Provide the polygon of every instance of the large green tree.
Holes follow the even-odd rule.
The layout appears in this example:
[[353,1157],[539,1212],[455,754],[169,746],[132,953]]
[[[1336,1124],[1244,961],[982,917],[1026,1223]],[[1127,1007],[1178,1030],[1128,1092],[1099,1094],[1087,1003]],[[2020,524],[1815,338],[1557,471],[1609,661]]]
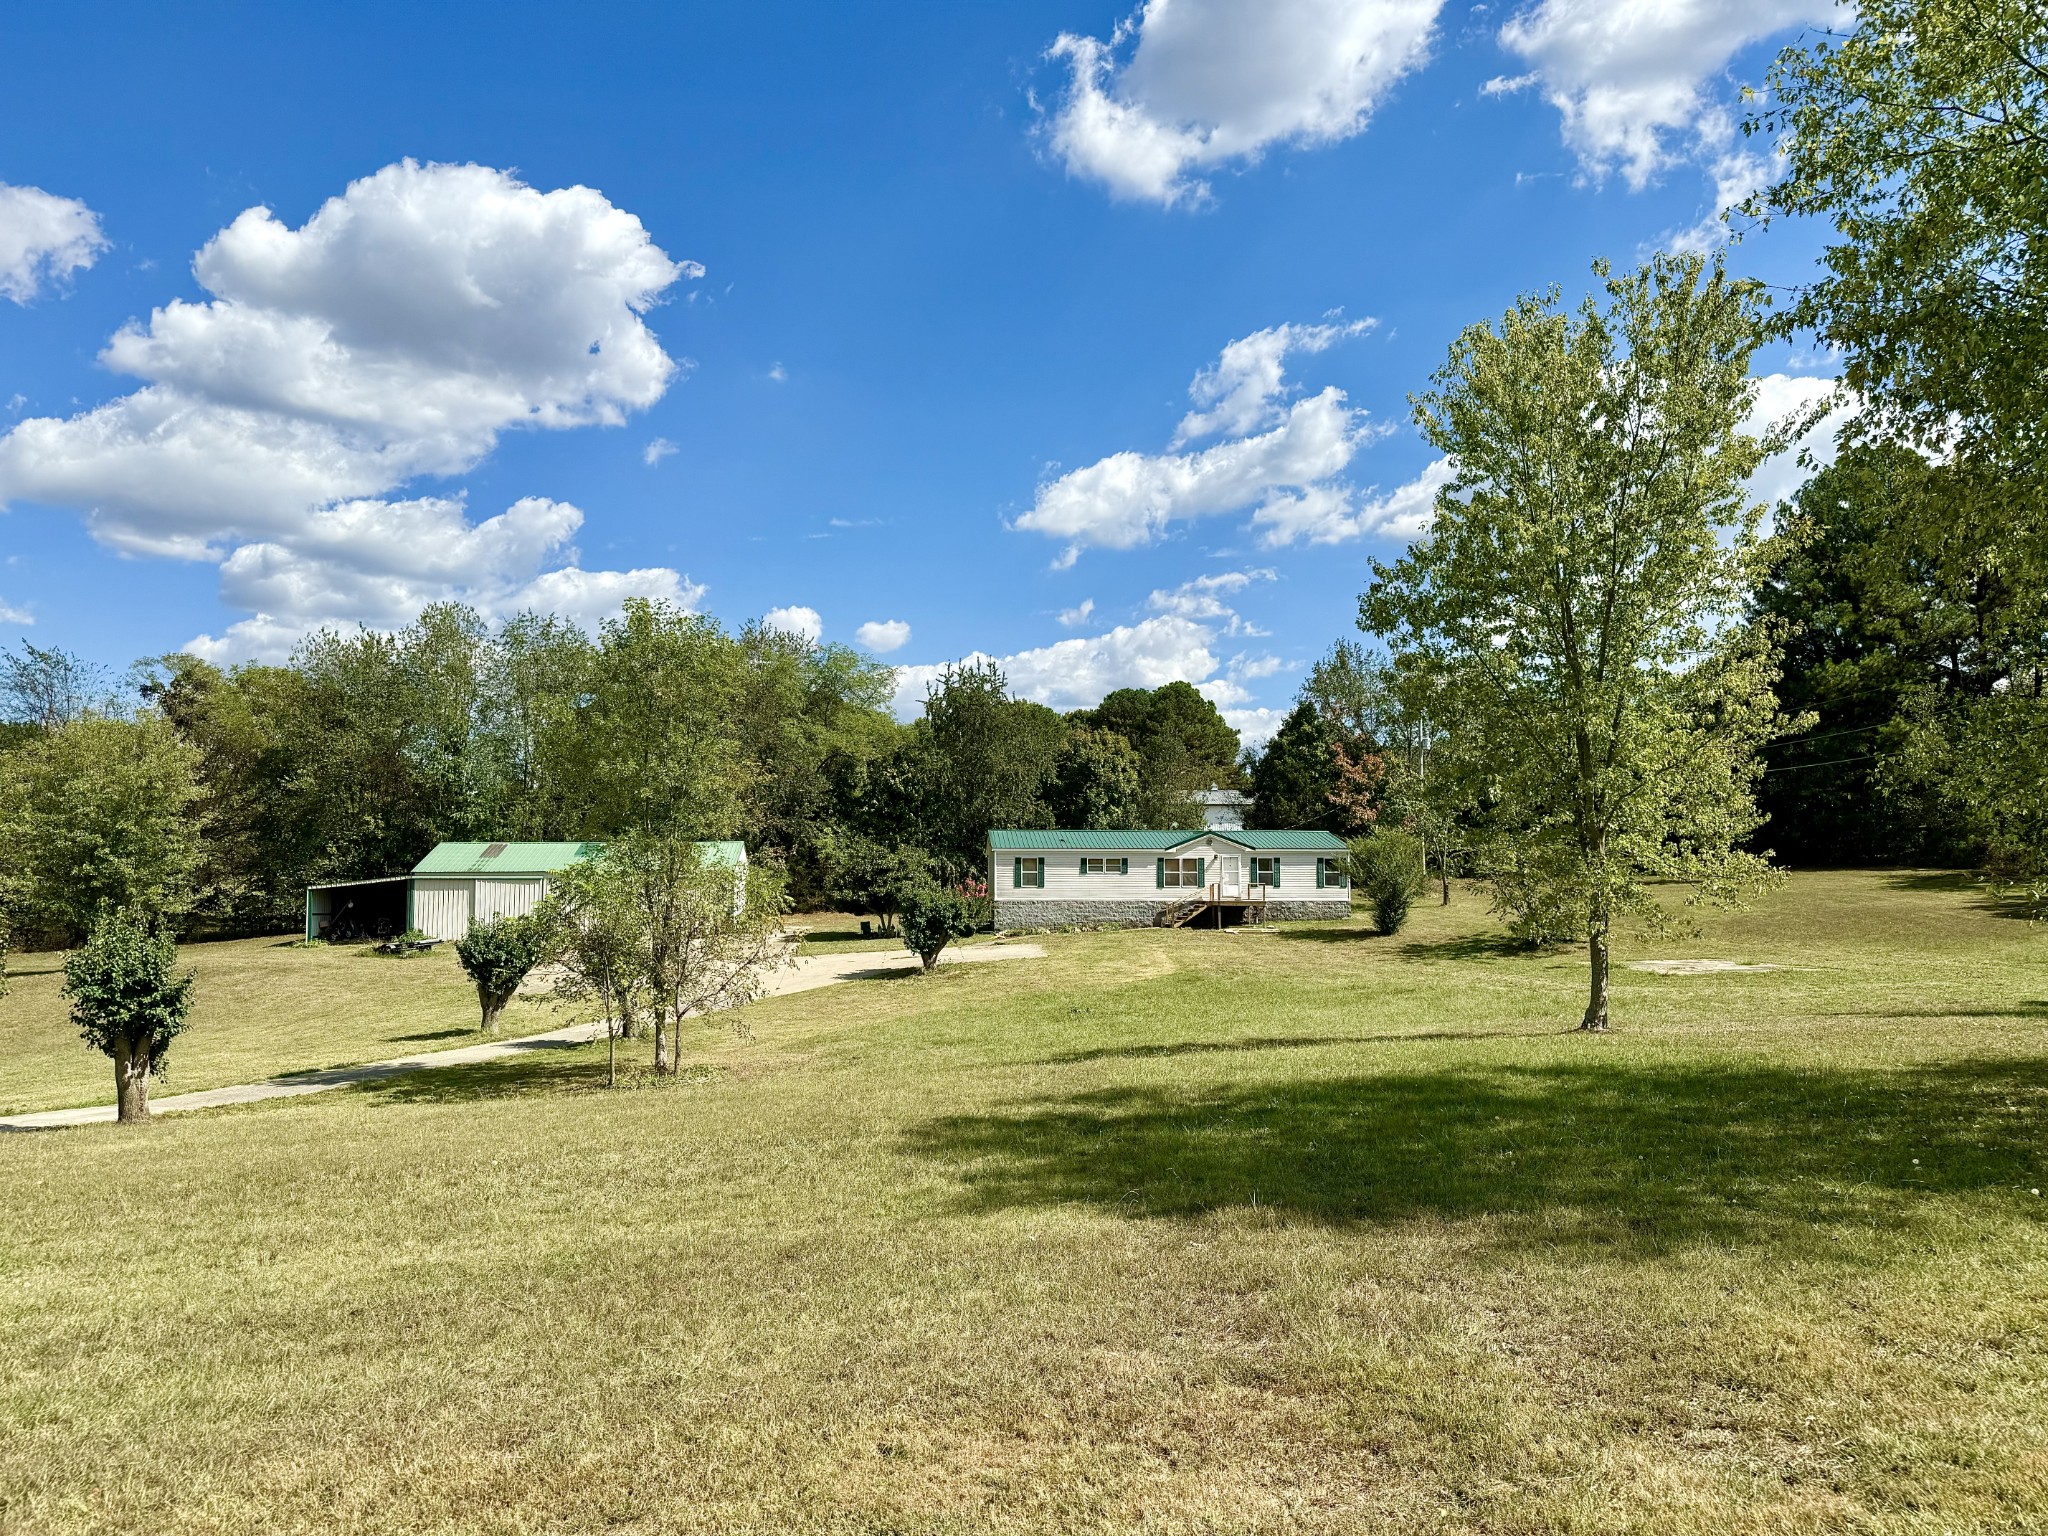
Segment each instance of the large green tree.
[[0,757],[0,886],[16,928],[68,941],[84,934],[103,909],[130,911],[156,922],[181,920],[197,900],[202,834],[194,808],[200,794],[196,776],[198,756],[158,713],[146,712],[132,719],[84,715]]
[[1337,799],[1343,784],[1337,753],[1338,732],[1313,701],[1305,698],[1296,704],[1254,761],[1250,779],[1258,826],[1274,829],[1348,830],[1349,817]]
[[1113,731],[1077,727],[1069,731],[1055,757],[1045,797],[1057,827],[1080,829],[1127,829],[1139,826],[1143,808],[1143,760],[1124,737]]
[[2039,664],[2041,596],[2003,560],[2004,486],[1965,461],[1936,462],[1901,444],[1847,444],[1836,461],[1813,476],[1784,511],[1753,611],[1782,647],[1779,696],[1787,711],[1809,720],[1807,728],[1773,743],[1760,797],[1773,847],[1795,861],[1834,864],[1909,859],[1954,860],[1972,858],[1971,835],[1929,783],[1878,772],[1922,720],[1939,721],[2026,681]]
[[[1750,130],[1781,136],[1786,173],[1751,201],[1754,213],[1822,218],[1834,227],[1819,275],[1778,318],[1785,334],[1809,330],[1842,355],[1845,380],[1862,398],[1861,436],[1915,444],[1977,482],[1973,554],[2017,593],[2048,591],[2048,10],[2035,0],[1863,0],[1848,36],[1781,54]],[[1940,806],[2003,864],[2048,871],[2048,840],[2024,851],[2012,841],[2043,825],[2018,802],[2040,793],[2040,774],[2027,769],[2043,736],[2028,701],[2040,695],[2047,642],[2038,601],[2024,615],[2031,655],[2018,655],[1995,694],[1928,688],[1911,704],[1909,740],[1887,746],[1878,777],[1899,795]]]
[[1747,129],[1779,139],[1785,172],[1751,200],[1756,214],[1821,218],[1834,227],[1819,276],[1802,287],[1777,322],[1783,331],[1811,331],[1842,355],[1845,380],[1868,402],[1879,434],[1956,448],[1975,462],[2009,467],[2039,485],[2048,452],[2048,9],[2034,0],[1860,0],[1852,32],[1782,53]]
[[1199,828],[1204,822],[1195,793],[1212,785],[1241,786],[1244,779],[1237,760],[1242,746],[1238,732],[1225,721],[1214,703],[1185,681],[1175,681],[1153,689],[1127,688],[1110,691],[1094,708],[1075,712],[1070,718],[1084,727],[1114,732],[1132,744],[1142,764],[1138,821],[1152,829]]
[[1739,430],[1754,397],[1747,368],[1759,333],[1752,291],[1697,258],[1659,258],[1636,273],[1602,277],[1604,294],[1568,311],[1554,295],[1523,298],[1497,322],[1467,328],[1415,408],[1422,434],[1452,461],[1454,477],[1437,499],[1432,530],[1392,567],[1375,562],[1360,621],[1405,663],[1435,680],[1457,729],[1455,762],[1486,807],[1497,898],[1534,887],[1588,944],[1590,984],[1582,1028],[1608,1029],[1609,934],[1620,915],[1658,916],[1649,881],[1690,881],[1696,898],[1730,902],[1768,876],[1764,860],[1739,848],[1758,821],[1752,797],[1757,750],[1777,718],[1764,651],[1736,620],[1755,574],[1759,512],[1744,490],[1764,448]]

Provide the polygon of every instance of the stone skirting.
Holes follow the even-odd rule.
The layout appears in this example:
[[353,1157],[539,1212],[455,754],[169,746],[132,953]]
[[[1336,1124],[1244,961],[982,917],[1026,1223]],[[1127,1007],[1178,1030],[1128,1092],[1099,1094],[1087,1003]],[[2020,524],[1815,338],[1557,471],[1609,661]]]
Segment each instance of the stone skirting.
[[[1000,931],[1023,931],[1075,927],[1107,928],[1153,926],[1165,911],[1182,903],[1164,900],[1049,900],[998,900],[994,903],[993,926]],[[1260,911],[1265,921],[1329,921],[1346,919],[1352,914],[1347,893],[1318,900],[1272,900],[1261,905]]]

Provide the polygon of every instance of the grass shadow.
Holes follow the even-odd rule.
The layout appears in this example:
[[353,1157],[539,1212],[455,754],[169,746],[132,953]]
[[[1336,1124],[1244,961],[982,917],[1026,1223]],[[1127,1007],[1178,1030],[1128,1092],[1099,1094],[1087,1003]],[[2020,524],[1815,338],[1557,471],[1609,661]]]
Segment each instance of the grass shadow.
[[1463,1040],[1527,1038],[1527,1032],[1491,1031],[1434,1031],[1423,1032],[1285,1037],[1262,1037],[1225,1041],[1195,1041],[1103,1048],[1065,1053],[1043,1059],[1038,1065],[1065,1065],[1107,1060],[1166,1058],[1211,1054],[1243,1053],[1349,1045],[1368,1045]]
[[1414,961],[1461,961],[1552,956],[1566,951],[1566,946],[1535,946],[1502,932],[1467,935],[1439,940],[1411,940],[1400,944],[1399,953],[1403,959]]
[[606,1065],[602,1050],[592,1052],[579,1047],[552,1047],[474,1064],[422,1069],[363,1083],[355,1091],[380,1104],[454,1104],[599,1090],[606,1087]]
[[390,1037],[395,1042],[423,1042],[462,1038],[468,1038],[480,1043],[485,1043],[490,1039],[475,1028],[456,1027],[445,1029],[425,1031]]
[[1323,1224],[1354,1225],[1436,1218],[1491,1218],[1490,1239],[1503,1247],[1585,1244],[1645,1253],[1703,1240],[1827,1245],[1840,1230],[1896,1228],[1930,1195],[2013,1190],[2025,1215],[2048,1219],[2048,1206],[2025,1197],[2039,1174],[2039,1122],[2048,1104],[2048,1062],[2014,1057],[1890,1072],[1584,1064],[1295,1080],[1198,1090],[1127,1086],[926,1121],[904,1133],[903,1151],[953,1171],[966,1209],[1088,1204],[1136,1218],[1188,1218],[1253,1203]]

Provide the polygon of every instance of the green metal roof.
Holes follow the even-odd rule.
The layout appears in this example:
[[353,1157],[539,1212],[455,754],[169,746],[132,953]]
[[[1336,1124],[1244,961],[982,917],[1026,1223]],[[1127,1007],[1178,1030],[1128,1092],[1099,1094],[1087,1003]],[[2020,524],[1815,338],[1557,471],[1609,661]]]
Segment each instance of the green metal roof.
[[603,844],[592,842],[441,842],[413,868],[413,875],[540,875],[558,870],[601,851]]
[[[445,842],[438,845],[413,868],[414,876],[534,876],[548,874],[601,852],[604,844],[593,842]],[[732,866],[746,862],[745,845],[737,841],[698,842],[697,848],[708,860]]]
[[1094,830],[1004,830],[989,832],[989,846],[992,851],[1059,849],[1132,851],[1168,850],[1205,838],[1215,838],[1252,850],[1342,852],[1347,844],[1333,834],[1323,831],[1169,830],[1110,831]]

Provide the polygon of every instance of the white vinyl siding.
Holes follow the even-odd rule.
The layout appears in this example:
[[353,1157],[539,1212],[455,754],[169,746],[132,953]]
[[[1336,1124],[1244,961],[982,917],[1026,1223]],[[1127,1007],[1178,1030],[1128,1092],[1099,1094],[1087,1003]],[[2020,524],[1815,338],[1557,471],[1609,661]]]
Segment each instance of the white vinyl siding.
[[[1171,902],[1195,895],[1197,861],[1201,861],[1207,884],[1219,883],[1225,874],[1224,858],[1239,858],[1239,878],[1257,895],[1276,900],[1316,900],[1318,857],[1331,857],[1326,850],[1254,852],[1230,843],[1205,839],[1173,849],[1134,849],[1109,855],[1080,849],[992,850],[989,869],[991,890],[1000,902],[1037,901]],[[1157,881],[1160,859],[1187,860],[1189,887],[1162,888]],[[1277,889],[1263,889],[1252,884],[1254,860],[1276,859]],[[1014,877],[1019,859],[1041,860],[1043,885],[1018,885]],[[1107,860],[1116,866],[1113,872],[1083,872],[1084,860]]]

